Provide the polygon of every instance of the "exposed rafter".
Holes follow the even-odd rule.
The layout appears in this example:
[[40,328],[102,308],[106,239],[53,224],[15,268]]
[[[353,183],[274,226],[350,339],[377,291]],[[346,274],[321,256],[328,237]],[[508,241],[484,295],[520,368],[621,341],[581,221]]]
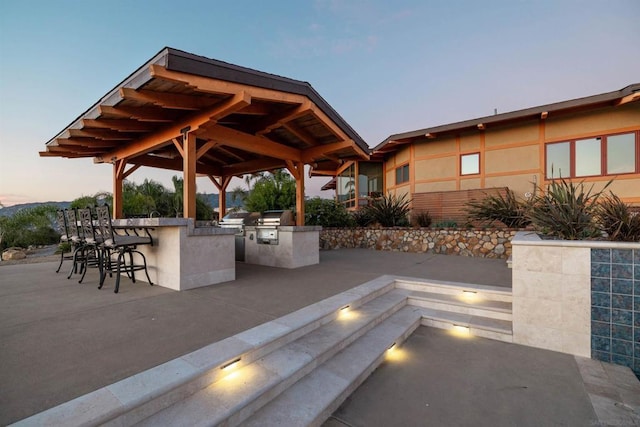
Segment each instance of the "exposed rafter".
[[161,92],[146,90],[136,90],[129,88],[120,88],[120,95],[123,99],[154,104],[166,109],[191,110],[199,110],[213,104],[216,100],[189,95]]
[[285,160],[293,160],[300,161],[302,152],[298,149],[284,145],[263,137],[259,137],[219,125],[214,125],[207,128],[207,137],[220,142],[224,146],[238,148],[258,154]]
[[263,123],[259,125],[255,135],[263,135],[268,133],[272,130],[282,126],[286,123],[308,114],[312,111],[312,105],[310,101],[306,100],[296,107],[290,110],[282,112],[282,113],[268,117]]
[[172,122],[175,118],[175,112],[157,107],[147,107],[105,106],[103,105],[98,107],[100,114],[133,119],[141,121],[158,122]]
[[72,139],[77,137],[82,138],[94,138],[104,140],[117,141],[121,141],[132,140],[133,138],[132,134],[103,128],[101,129],[90,128],[78,129],[74,129],[72,128],[67,131]]
[[155,126],[150,123],[140,122],[135,120],[123,119],[82,119],[82,126],[85,128],[94,128],[109,129],[124,132],[148,132],[154,130]]
[[302,160],[306,163],[312,162],[317,159],[322,157],[326,157],[327,154],[353,146],[353,141],[349,140],[335,143],[316,146],[315,147],[304,150],[302,154]]

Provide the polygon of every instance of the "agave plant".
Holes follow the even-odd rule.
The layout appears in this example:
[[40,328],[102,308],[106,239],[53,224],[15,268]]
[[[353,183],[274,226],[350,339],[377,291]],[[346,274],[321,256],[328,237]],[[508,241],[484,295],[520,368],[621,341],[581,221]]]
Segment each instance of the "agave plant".
[[478,201],[471,201],[467,203],[469,216],[473,220],[491,223],[495,221],[499,221],[511,228],[525,228],[532,222],[526,215],[529,208],[529,203],[518,199],[512,190],[507,189],[504,197],[502,194],[488,195],[483,199]]
[[595,219],[598,212],[598,200],[611,182],[610,180],[602,190],[594,192],[592,185],[586,192],[583,181],[577,184],[562,179],[558,179],[551,182],[546,191],[542,191],[533,201],[527,215],[536,229],[543,234],[566,240],[575,240],[599,237],[601,232]]
[[598,207],[597,215],[597,219],[600,226],[607,234],[608,239],[614,241],[640,241],[640,213],[636,212],[632,212],[628,205],[623,202],[619,197],[611,192],[610,194],[603,198]]
[[410,225],[407,218],[410,210],[410,201],[405,193],[399,197],[389,194],[382,197],[375,199],[371,204],[364,208],[367,215],[371,218],[373,223],[378,222],[382,227],[405,226]]

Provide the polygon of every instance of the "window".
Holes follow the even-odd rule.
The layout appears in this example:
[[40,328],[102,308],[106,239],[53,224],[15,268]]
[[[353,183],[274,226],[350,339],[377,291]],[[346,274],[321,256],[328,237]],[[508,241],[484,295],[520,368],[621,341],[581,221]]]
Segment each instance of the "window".
[[570,142],[562,142],[560,143],[547,144],[546,149],[546,178],[550,179],[570,176]]
[[636,171],[635,162],[637,150],[636,151],[635,136],[632,132],[627,134],[617,135],[607,137],[607,173],[611,174],[632,173]]
[[565,178],[614,175],[628,173],[637,173],[640,169],[638,156],[640,141],[639,132],[633,132],[622,134],[612,135],[546,144],[546,178],[551,179],[561,177]]
[[579,140],[575,142],[575,176],[580,177],[601,175],[601,138],[593,138],[591,139]]
[[383,168],[382,163],[370,162],[358,162],[358,196],[361,198],[365,198],[370,196],[373,194],[378,194],[383,192],[382,182],[383,172]]
[[461,158],[461,175],[471,175],[480,173],[480,153],[469,154],[461,155],[460,160]]
[[401,166],[397,168],[396,169],[396,185],[409,181],[409,165],[407,164],[408,165]]

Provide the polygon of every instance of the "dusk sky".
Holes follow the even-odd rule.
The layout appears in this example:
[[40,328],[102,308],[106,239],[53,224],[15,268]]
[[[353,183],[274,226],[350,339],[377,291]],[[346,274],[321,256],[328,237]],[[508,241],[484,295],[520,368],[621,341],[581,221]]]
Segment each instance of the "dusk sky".
[[[612,91],[640,81],[640,0],[460,1],[271,0],[267,1],[55,0],[0,0],[0,203],[6,206],[33,201],[65,201],[102,191],[112,191],[110,165],[94,165],[92,159],[39,158],[47,142],[122,80],[166,46],[279,75],[309,82],[372,148],[391,134],[465,120],[534,106]],[[130,177],[135,183],[154,178],[172,189],[170,172],[141,168]],[[307,196],[333,197],[331,193],[318,191],[328,178],[315,178],[307,181]],[[208,179],[198,179],[198,192],[217,192]]]

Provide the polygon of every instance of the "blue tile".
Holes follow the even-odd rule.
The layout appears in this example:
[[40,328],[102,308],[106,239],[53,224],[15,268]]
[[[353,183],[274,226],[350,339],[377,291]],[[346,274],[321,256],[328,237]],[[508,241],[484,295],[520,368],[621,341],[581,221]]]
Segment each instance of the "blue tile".
[[640,313],[640,296],[634,296],[634,306],[633,308],[636,313]]
[[[634,293],[636,296],[640,296],[640,278],[635,278],[633,282],[634,284]],[[634,270],[636,275],[640,274],[640,265],[634,266],[635,270]],[[593,289],[593,280],[595,279],[591,279],[592,281],[592,291]],[[601,279],[596,279],[599,280],[603,280]]]
[[591,289],[592,291],[601,292],[611,292],[610,283],[611,285],[611,280],[608,278],[604,278],[592,277],[591,280]]
[[633,325],[633,312],[629,310],[612,309],[612,318],[611,322],[613,323],[631,326]]
[[[636,281],[640,281],[640,263],[639,261],[635,261],[637,262],[634,265],[634,280]],[[639,253],[640,253],[640,251],[636,251]]]
[[610,323],[592,321],[591,324],[591,334],[594,335],[604,337],[610,337],[611,335],[611,327]]
[[594,262],[601,263],[610,263],[611,261],[611,250],[609,249],[591,249],[591,262],[594,263]]
[[610,308],[611,306],[611,294],[607,293],[596,292],[592,292],[591,295],[591,305],[593,306]]
[[639,264],[640,266],[640,250],[636,249],[633,250],[634,254],[634,264]]
[[636,357],[633,370],[637,378],[640,379],[640,359]]
[[610,352],[611,350],[611,339],[607,338],[593,336],[592,335],[591,340],[592,345],[591,346],[594,351],[606,352]]
[[619,279],[615,278],[611,280],[612,286],[612,293],[632,295],[633,293],[633,280]]
[[629,264],[633,264],[633,249],[612,249],[612,263]]
[[611,354],[612,353],[593,350],[592,353],[592,358],[598,360],[610,363],[611,361]]
[[592,263],[591,266],[591,276],[594,277],[600,277],[609,278],[611,275],[611,264],[596,263]]
[[640,328],[640,311],[636,310],[634,312],[634,327],[636,328]]
[[613,339],[611,344],[612,348],[612,353],[626,356],[633,357],[633,346],[631,341],[617,340]]
[[[637,324],[635,328],[634,326],[634,342],[640,342],[640,327],[638,327]],[[637,312],[636,314],[636,319],[638,319]]]
[[611,277],[619,279],[633,279],[633,265],[629,264],[611,264]]
[[612,339],[619,339],[623,340],[632,341],[633,339],[633,328],[630,326],[620,325],[616,324],[612,324]]
[[619,365],[626,366],[630,368],[633,368],[633,358],[631,357],[616,354],[612,354],[612,363]]
[[592,310],[592,320],[597,321],[606,322],[610,322],[611,320],[611,310],[607,308],[597,307],[593,307]]
[[634,356],[636,359],[640,359],[640,342],[635,342],[634,345]]
[[633,297],[628,295],[612,294],[611,301],[612,307],[627,310],[632,310],[633,306]]

